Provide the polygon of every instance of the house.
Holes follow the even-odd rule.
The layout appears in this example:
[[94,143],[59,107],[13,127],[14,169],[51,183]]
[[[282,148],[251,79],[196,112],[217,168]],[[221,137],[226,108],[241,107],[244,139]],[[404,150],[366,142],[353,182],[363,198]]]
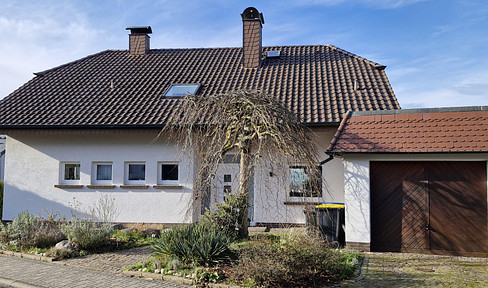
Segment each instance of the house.
[[[4,219],[9,220],[25,209],[31,212],[56,211],[69,216],[70,210],[87,211],[104,195],[114,200],[120,212],[114,221],[126,223],[136,222],[153,223],[188,223],[197,220],[201,212],[192,194],[194,177],[199,161],[191,152],[181,156],[181,148],[158,134],[177,105],[180,97],[187,94],[208,95],[223,94],[242,89],[258,89],[279,100],[313,131],[321,160],[326,158],[325,151],[345,113],[349,110],[357,111],[399,109],[399,105],[385,73],[385,67],[331,45],[281,46],[262,47],[263,15],[250,6],[241,14],[243,26],[243,46],[234,48],[166,49],[151,49],[150,42],[151,27],[129,27],[129,50],[108,50],[35,74],[34,78],[0,101],[0,133],[7,134]],[[286,174],[275,176],[271,171],[254,175],[250,203],[251,225],[273,225],[281,223],[305,224],[304,205],[329,201],[343,201],[343,167],[341,159],[335,159],[322,166],[323,190],[311,193],[298,189],[291,190],[289,180],[297,187],[308,178],[303,167],[285,167]],[[219,167],[211,202],[223,201],[223,192],[234,189],[238,164],[230,158]]]
[[346,240],[350,245],[373,251],[397,251],[434,252],[488,256],[487,162],[488,158],[488,107],[473,107],[355,112],[349,112],[342,122],[328,149],[328,153],[344,160],[344,187],[346,210]]

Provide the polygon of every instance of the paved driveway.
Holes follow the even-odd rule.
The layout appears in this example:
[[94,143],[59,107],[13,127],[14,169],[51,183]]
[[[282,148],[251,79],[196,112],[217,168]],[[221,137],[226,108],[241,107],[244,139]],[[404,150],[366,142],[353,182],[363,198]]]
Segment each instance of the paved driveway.
[[400,253],[366,253],[367,261],[363,267],[363,274],[358,278],[335,287],[488,287],[488,258],[445,256],[416,254]]
[[0,255],[0,286],[26,287],[58,287],[60,288],[71,287],[150,287],[183,288],[188,286],[157,280],[152,281],[136,278],[130,278],[120,274],[82,269],[75,267],[71,267],[60,264],[48,263],[9,256],[4,255]]

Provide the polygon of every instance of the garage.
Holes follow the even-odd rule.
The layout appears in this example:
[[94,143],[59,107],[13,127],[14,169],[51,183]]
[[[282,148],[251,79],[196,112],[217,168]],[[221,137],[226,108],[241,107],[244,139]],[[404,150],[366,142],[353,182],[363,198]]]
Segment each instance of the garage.
[[435,253],[458,255],[488,256],[488,211],[487,188],[488,140],[488,106],[477,106],[375,111],[347,112],[327,150],[328,155],[342,158],[344,167],[344,188],[346,245],[365,251],[389,251]]
[[394,251],[447,253],[452,254],[465,254],[488,253],[487,180],[486,161],[446,161],[418,162],[402,161],[398,162],[390,161],[370,161],[371,195],[371,251]]

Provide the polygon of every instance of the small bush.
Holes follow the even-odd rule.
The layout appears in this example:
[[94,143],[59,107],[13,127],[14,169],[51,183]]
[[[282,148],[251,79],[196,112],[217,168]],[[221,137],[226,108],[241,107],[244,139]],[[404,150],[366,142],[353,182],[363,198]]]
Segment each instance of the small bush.
[[112,231],[111,223],[101,223],[86,219],[81,218],[73,217],[72,221],[64,223],[61,227],[61,229],[68,239],[77,249],[81,249],[92,250],[100,246],[108,245]]
[[229,276],[235,281],[242,283],[254,283],[258,286],[271,287],[301,287],[324,286],[326,283],[344,279],[351,276],[355,268],[354,262],[347,260],[351,255],[345,257],[337,250],[329,249],[326,244],[322,240],[302,235],[292,235],[288,236],[283,236],[278,240],[273,240],[262,238],[258,240],[249,242],[245,245],[239,246],[239,264],[234,267]]
[[8,243],[13,242],[15,246],[19,246],[21,248],[29,248],[31,247],[46,248],[54,245],[58,242],[64,239],[65,237],[59,227],[62,221],[57,214],[50,214],[46,217],[39,215],[32,215],[27,211],[25,211],[20,213],[6,226],[0,234],[0,242]]
[[206,225],[199,223],[195,223],[185,226],[175,227],[170,230],[163,233],[160,238],[153,243],[153,250],[155,255],[160,256],[168,256],[177,259],[186,264],[196,264],[208,266],[217,263],[226,259],[230,256],[230,251],[229,247],[232,242],[232,238],[226,231],[214,226]]
[[235,195],[230,193],[223,202],[215,205],[215,209],[206,211],[200,218],[200,222],[204,225],[210,226],[214,226],[226,231],[229,235],[237,236],[240,223],[242,223],[242,217],[245,217],[242,214],[248,206],[248,204],[245,197],[239,194]]

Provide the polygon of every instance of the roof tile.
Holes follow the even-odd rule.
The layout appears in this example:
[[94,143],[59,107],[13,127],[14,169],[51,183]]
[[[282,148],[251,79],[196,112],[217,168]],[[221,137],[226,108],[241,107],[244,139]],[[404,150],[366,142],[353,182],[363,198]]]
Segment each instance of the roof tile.
[[242,67],[242,48],[155,49],[144,55],[130,56],[128,51],[104,51],[40,73],[0,102],[0,128],[24,127],[40,125],[47,127],[114,126],[140,125],[145,126],[162,126],[170,113],[178,107],[177,100],[165,98],[164,93],[173,83],[202,83],[200,95],[223,94],[242,89],[258,89],[280,100],[287,108],[296,113],[300,120],[307,124],[339,123],[347,111],[400,109],[382,66],[331,45],[285,46],[263,47],[264,52],[271,50],[281,50],[281,58],[265,58],[260,69],[246,69]]
[[[445,111],[437,109],[423,109],[428,112],[419,112],[406,110],[375,112],[374,121],[370,122],[371,117],[368,112],[354,113],[345,124],[341,131],[334,136],[333,145],[329,145],[328,152],[337,153],[351,153],[366,152],[370,153],[387,152],[407,152],[411,153],[438,152],[488,152],[488,135],[487,131],[488,115],[488,107],[462,107],[460,108],[450,108]],[[354,130],[361,141],[343,136]]]

